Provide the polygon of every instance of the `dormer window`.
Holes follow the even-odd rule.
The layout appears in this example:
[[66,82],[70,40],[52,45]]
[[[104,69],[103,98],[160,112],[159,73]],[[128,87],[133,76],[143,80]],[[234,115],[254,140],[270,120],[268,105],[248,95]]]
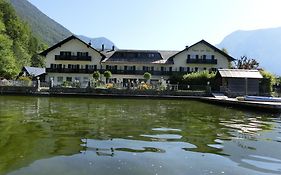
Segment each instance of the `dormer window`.
[[148,56],[150,58],[154,58],[155,56],[155,54],[151,53],[149,53]]

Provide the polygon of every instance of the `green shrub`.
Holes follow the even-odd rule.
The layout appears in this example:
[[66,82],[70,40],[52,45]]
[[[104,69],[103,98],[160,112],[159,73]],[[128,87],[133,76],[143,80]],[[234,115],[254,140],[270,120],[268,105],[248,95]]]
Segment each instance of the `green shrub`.
[[276,77],[272,74],[269,72],[262,70],[259,72],[262,74],[263,78],[260,83],[260,93],[265,94],[271,94],[273,90],[273,86],[276,82]]
[[72,82],[68,81],[64,81],[61,86],[64,87],[71,87]]
[[32,82],[32,79],[30,77],[24,76],[22,76],[17,79],[20,81],[22,81],[23,86],[31,86]]
[[93,77],[95,81],[99,80],[100,78],[100,72],[98,71],[96,71],[93,73]]
[[194,85],[207,85],[207,81],[208,82],[212,83],[214,80],[216,74],[212,72],[210,73],[207,71],[201,71],[199,72],[195,72],[188,74],[184,75],[183,77],[183,81],[185,84]]
[[112,78],[112,73],[111,72],[107,70],[107,72],[106,70],[103,74],[106,79],[106,83],[108,83],[108,80],[111,76]]
[[146,81],[146,82],[151,79],[151,75],[152,76],[149,72],[145,72],[143,76]]

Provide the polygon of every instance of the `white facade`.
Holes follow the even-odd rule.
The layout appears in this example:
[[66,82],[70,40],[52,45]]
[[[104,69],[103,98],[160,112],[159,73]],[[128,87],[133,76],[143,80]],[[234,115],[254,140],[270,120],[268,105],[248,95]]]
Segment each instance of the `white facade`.
[[[87,83],[92,77],[92,74],[86,73],[80,73],[84,71],[81,71],[77,73],[71,71],[72,67],[78,68],[79,66],[79,70],[94,69],[98,70],[102,68],[100,63],[103,57],[100,52],[94,49],[90,46],[78,39],[72,39],[49,51],[46,55],[46,66],[47,72],[46,81],[50,81],[52,79],[55,85],[59,85],[66,81],[79,81],[82,85]],[[74,59],[56,59],[56,57],[60,56],[64,52],[71,52],[71,55]],[[83,60],[79,59],[75,59],[79,54],[87,53],[88,59]],[[67,70],[65,71],[59,71],[59,69]],[[83,55],[80,56],[83,57]]]
[[[175,71],[179,71],[180,67],[183,67],[185,70],[189,68],[190,72],[208,70],[216,70],[222,68],[229,68],[230,62],[228,58],[221,53],[216,51],[216,50],[203,43],[198,43],[196,44],[183,51],[174,57],[174,61],[173,70]],[[187,62],[188,55],[191,56],[188,58],[193,59],[195,63],[188,63]],[[201,59],[203,62],[204,56],[205,54],[205,57],[206,63],[200,63],[196,63],[196,58],[197,59],[199,60],[197,62],[200,62]],[[218,62],[215,64],[208,64],[207,61],[212,62],[212,59],[214,59],[213,62]]]
[[[175,52],[168,56],[162,56],[158,60],[151,62],[147,61],[148,57],[140,58],[136,62],[136,60],[123,61],[117,60],[110,56],[106,56],[93,48],[87,43],[86,43],[74,36],[72,36],[41,53],[46,56],[46,70],[47,74],[46,81],[50,81],[52,79],[54,85],[59,85],[66,81],[79,81],[82,86],[87,86],[88,82],[92,79],[92,75],[95,70],[101,71],[108,70],[112,72],[112,79],[116,82],[122,83],[130,81],[143,81],[143,72],[151,72],[153,81],[157,81],[163,78],[167,80],[172,73],[186,73],[205,70],[214,71],[221,68],[228,68],[233,58],[203,40],[179,52]],[[150,51],[138,51],[130,50],[129,54],[136,54],[140,53],[149,55]],[[151,51],[151,52],[160,54],[160,51]],[[122,49],[117,51],[112,51],[113,53],[118,52],[122,52]],[[123,53],[128,53],[128,49],[127,51]]]

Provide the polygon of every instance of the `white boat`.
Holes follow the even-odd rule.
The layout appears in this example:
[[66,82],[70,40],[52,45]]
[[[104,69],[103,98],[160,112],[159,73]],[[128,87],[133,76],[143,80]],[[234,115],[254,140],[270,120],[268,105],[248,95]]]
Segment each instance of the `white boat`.
[[271,97],[257,96],[245,96],[244,99],[246,101],[253,101],[268,102],[281,102],[281,98],[275,97]]

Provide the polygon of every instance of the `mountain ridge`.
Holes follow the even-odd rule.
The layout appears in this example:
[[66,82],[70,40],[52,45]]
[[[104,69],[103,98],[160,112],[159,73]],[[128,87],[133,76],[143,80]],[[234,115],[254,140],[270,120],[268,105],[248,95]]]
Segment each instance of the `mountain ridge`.
[[[7,0],[13,6],[17,13],[20,18],[29,24],[29,25],[32,30],[32,32],[44,42],[50,46],[54,45],[72,35],[73,35],[73,33],[62,25],[57,22],[49,17],[38,9],[38,8],[28,1],[26,0]],[[102,44],[104,44],[106,49],[111,49],[114,44],[114,43],[105,37],[91,38],[86,36],[80,35],[75,35],[77,36],[81,36],[81,39],[85,41],[85,42],[89,42],[91,40],[93,47],[100,49]]]
[[107,50],[111,50],[113,46],[117,49],[117,48],[113,42],[105,37],[102,37],[92,38],[82,35],[75,35],[77,36],[82,40],[87,43],[91,42],[92,46],[97,49],[100,50],[102,49],[102,45],[104,45],[104,49]]
[[39,10],[39,9],[28,1],[26,0],[9,0],[9,1],[15,9],[19,17],[21,18],[29,24],[31,28],[33,33],[49,45],[52,45],[65,38],[73,34],[71,32],[63,26],[52,19]]
[[226,48],[230,55],[232,55],[236,58],[240,58],[240,57],[245,55],[249,58],[254,58],[260,63],[260,67],[271,72],[276,74],[281,75],[281,61],[280,63],[281,56],[280,52],[281,48],[281,27],[276,27],[274,28],[270,28],[251,30],[238,30],[231,33],[224,38],[219,45],[216,45],[220,48]]

